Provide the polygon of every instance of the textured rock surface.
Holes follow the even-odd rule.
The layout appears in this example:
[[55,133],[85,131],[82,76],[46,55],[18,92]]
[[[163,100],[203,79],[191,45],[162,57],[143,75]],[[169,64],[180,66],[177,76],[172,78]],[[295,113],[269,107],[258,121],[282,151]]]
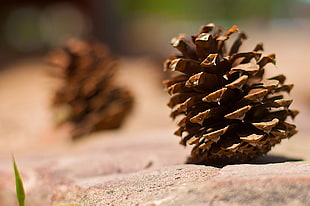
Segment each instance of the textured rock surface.
[[[79,205],[188,205],[310,205],[310,179],[309,175],[310,169],[310,163],[300,163],[286,163],[263,165],[244,165],[228,166],[221,169],[211,167],[192,165],[180,165],[172,167],[165,167],[158,170],[146,170],[132,174],[122,175],[113,175],[102,178],[96,178],[76,182],[80,187],[72,186],[68,188],[64,188],[53,197],[53,202],[60,203],[73,203]],[[75,195],[71,195],[74,190]]]
[[[169,162],[175,166],[167,166],[155,167],[149,164],[140,169],[136,168],[128,173],[120,171],[116,172],[109,169],[112,164],[110,158],[99,158],[94,154],[86,155],[82,154],[75,156],[75,163],[72,165],[72,155],[62,156],[61,160],[55,157],[51,158],[43,157],[36,159],[32,157],[28,159],[20,158],[19,164],[24,180],[28,205],[83,205],[87,206],[106,205],[214,205],[310,205],[310,162],[292,162],[265,164],[255,164],[231,165],[220,168],[198,165],[186,165]],[[2,205],[15,205],[14,184],[12,171],[2,168],[0,180],[0,200]],[[102,172],[96,171],[95,167],[100,168]],[[130,158],[129,162],[133,163],[133,159]],[[137,158],[138,162],[144,158]]]
[[[78,143],[64,152],[46,151],[42,153],[31,152],[15,154],[17,162],[22,175],[27,193],[27,203],[32,206],[47,205],[63,205],[68,204],[89,206],[94,205],[214,205],[310,205],[310,163],[306,161],[298,162],[284,162],[291,159],[281,156],[272,156],[262,157],[252,164],[230,165],[220,168],[198,165],[188,165],[182,164],[185,160],[189,151],[178,146],[172,137],[162,135],[165,131],[155,132],[148,133],[133,137],[121,137],[122,132],[110,133],[108,137],[95,136],[89,140]],[[16,205],[13,172],[9,155],[0,155],[0,204],[10,206]],[[125,141],[125,138],[130,138],[130,141]]]
[[211,179],[207,184],[203,183],[200,183],[187,189],[180,194],[173,203],[171,202],[167,203],[167,205],[203,205],[204,202],[210,205],[269,205],[310,205],[310,164],[305,162],[289,162],[285,163],[268,164],[256,165],[235,165],[227,166],[220,170],[219,175]]

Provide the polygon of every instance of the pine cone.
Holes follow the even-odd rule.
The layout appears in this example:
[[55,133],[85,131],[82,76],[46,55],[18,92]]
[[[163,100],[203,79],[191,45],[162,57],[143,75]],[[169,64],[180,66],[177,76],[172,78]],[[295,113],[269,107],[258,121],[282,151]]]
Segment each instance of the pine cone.
[[110,57],[108,50],[104,45],[94,41],[88,42],[76,39],[71,39],[67,41],[64,49],[52,51],[48,56],[48,61],[58,66],[58,70],[55,69],[54,74],[62,79],[63,83],[56,93],[52,104],[57,108],[61,108],[66,105],[69,113],[63,122],[70,122],[74,125],[73,138],[77,138],[92,132],[102,130],[119,128],[131,110],[133,105],[133,98],[130,92],[126,89],[118,87],[113,80],[114,75],[116,71],[116,61]]
[[[284,84],[286,78],[283,74],[263,80],[265,65],[269,63],[275,64],[275,54],[262,57],[263,45],[259,44],[251,52],[238,52],[241,45],[246,39],[245,33],[239,31],[238,27],[234,25],[224,33],[221,28],[212,24],[201,26],[199,34],[189,37],[181,33],[178,38],[172,39],[171,45],[178,49],[182,54],[169,57],[164,64],[166,70],[171,70],[174,76],[164,82],[168,92],[171,96],[168,106],[173,109],[170,116],[174,119],[178,116],[183,116],[178,123],[179,129],[174,133],[181,137],[180,145],[194,145],[188,162],[203,164],[219,164],[238,163],[248,161],[268,152],[275,144],[280,143],[282,139],[288,138],[297,133],[296,126],[285,121],[288,115],[293,118],[298,114],[298,110],[288,109],[293,100],[283,97],[292,90],[293,84]],[[238,35],[231,47],[227,49],[225,43],[234,32]]]

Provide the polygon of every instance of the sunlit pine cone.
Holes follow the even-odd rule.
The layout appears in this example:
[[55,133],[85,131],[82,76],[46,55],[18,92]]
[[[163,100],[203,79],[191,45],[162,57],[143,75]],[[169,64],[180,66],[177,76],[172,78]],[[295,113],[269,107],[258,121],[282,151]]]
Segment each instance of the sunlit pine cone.
[[[181,137],[180,145],[193,145],[189,162],[201,164],[224,164],[248,161],[268,152],[273,146],[282,140],[290,137],[297,133],[296,126],[285,121],[289,115],[292,119],[298,114],[298,110],[288,109],[293,100],[285,98],[292,88],[293,84],[284,84],[286,78],[283,74],[266,79],[264,75],[265,65],[269,63],[275,64],[275,54],[262,57],[263,45],[259,44],[250,52],[239,52],[240,45],[247,39],[245,33],[239,31],[238,27],[234,25],[225,32],[219,27],[212,24],[201,26],[199,34],[190,37],[182,34],[177,38],[172,39],[171,45],[182,53],[171,57],[165,62],[165,69],[172,71],[171,79],[164,81],[168,92],[171,96],[168,106],[172,109],[171,116],[174,120],[177,116],[182,116],[177,123],[180,128],[174,133]],[[227,49],[225,43],[235,33],[237,36],[231,47]]]

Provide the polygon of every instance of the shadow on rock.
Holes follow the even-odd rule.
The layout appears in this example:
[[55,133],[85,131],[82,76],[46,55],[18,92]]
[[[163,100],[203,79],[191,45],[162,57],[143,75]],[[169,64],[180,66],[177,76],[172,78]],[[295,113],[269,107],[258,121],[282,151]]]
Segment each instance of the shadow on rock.
[[249,162],[247,163],[252,164],[260,164],[277,163],[292,162],[299,161],[303,161],[303,159],[293,158],[285,156],[273,155],[266,155],[256,158],[256,159]]
[[288,162],[303,161],[303,159],[300,159],[283,156],[275,155],[264,155],[250,161],[241,162],[236,161],[228,162],[204,162],[206,163],[196,162],[191,161],[188,159],[186,163],[187,164],[193,164],[211,166],[221,168],[225,167],[227,165],[246,164],[262,164],[281,163]]

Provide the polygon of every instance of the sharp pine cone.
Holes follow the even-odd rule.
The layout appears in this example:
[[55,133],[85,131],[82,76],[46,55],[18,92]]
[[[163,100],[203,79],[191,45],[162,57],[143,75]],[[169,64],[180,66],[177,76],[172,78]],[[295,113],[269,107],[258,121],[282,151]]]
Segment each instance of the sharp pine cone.
[[[171,98],[167,105],[173,109],[170,116],[174,119],[178,116],[183,116],[178,122],[179,129],[174,133],[181,137],[180,145],[194,145],[189,162],[205,164],[223,164],[248,161],[268,152],[272,147],[283,139],[288,138],[297,133],[295,125],[285,122],[288,116],[293,118],[298,114],[298,110],[288,109],[293,100],[284,98],[285,93],[289,93],[293,86],[292,84],[284,84],[286,78],[283,74],[263,80],[265,64],[271,63],[275,64],[275,55],[262,56],[263,47],[260,43],[250,52],[238,52],[240,46],[246,38],[245,33],[239,31],[238,27],[234,25],[224,33],[221,28],[211,24],[201,26],[199,34],[189,37],[183,34],[172,40],[171,44],[180,51],[181,55],[171,56],[165,63],[165,70],[171,70],[173,75],[170,80],[163,81]],[[229,50],[225,47],[225,43],[234,32],[238,35]]]
[[70,38],[63,49],[49,53],[48,61],[58,66],[58,71],[53,73],[62,79],[63,83],[56,93],[54,97],[53,105],[58,108],[65,104],[69,110],[67,117],[64,122],[70,122],[74,124],[73,138],[77,138],[92,132],[107,129],[112,129],[120,127],[124,120],[131,110],[133,105],[133,98],[131,94],[127,89],[117,86],[113,79],[116,69],[116,61],[110,55],[105,45],[94,41],[84,41]]

